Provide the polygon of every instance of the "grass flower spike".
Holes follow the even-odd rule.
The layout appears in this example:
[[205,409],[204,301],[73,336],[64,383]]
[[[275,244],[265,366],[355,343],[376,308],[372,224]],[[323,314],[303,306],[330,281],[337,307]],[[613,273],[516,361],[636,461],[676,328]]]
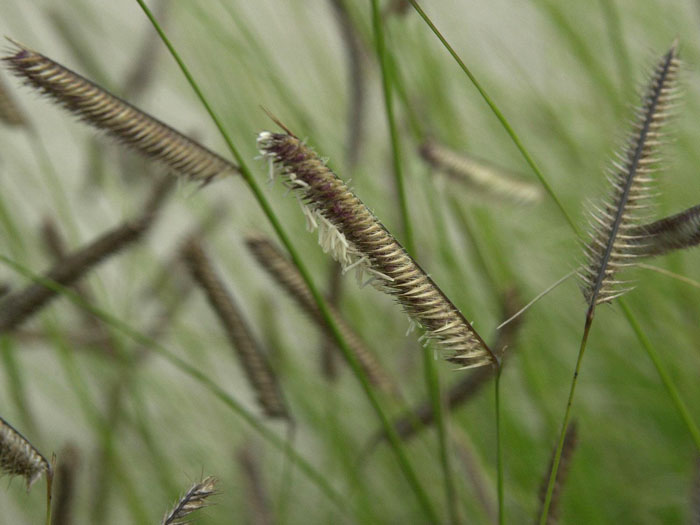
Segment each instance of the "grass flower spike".
[[258,137],[258,148],[285,181],[298,195],[310,228],[319,230],[319,241],[325,251],[330,253],[346,270],[357,269],[360,276],[367,274],[375,287],[394,296],[412,320],[425,329],[426,335],[447,353],[446,359],[466,367],[480,366],[496,362],[495,356],[461,313],[370,211],[324,163],[314,151],[293,135],[263,131]]
[[163,164],[178,174],[206,182],[216,176],[239,171],[235,165],[167,125],[117,97],[92,82],[41,54],[15,42],[17,49],[14,54],[3,59],[12,72],[84,121],[103,131],[147,157]]
[[645,255],[646,234],[637,228],[648,205],[648,200],[653,196],[650,190],[653,172],[658,162],[657,151],[661,137],[661,128],[665,121],[673,98],[679,64],[677,44],[675,43],[663,57],[656,67],[639,109],[633,131],[623,152],[618,157],[609,176],[613,189],[611,197],[602,207],[596,207],[592,215],[593,229],[590,242],[586,247],[587,262],[579,274],[583,282],[582,289],[591,311],[597,304],[608,302],[629,290],[625,283],[616,279],[615,273],[622,268],[634,265],[638,257]]

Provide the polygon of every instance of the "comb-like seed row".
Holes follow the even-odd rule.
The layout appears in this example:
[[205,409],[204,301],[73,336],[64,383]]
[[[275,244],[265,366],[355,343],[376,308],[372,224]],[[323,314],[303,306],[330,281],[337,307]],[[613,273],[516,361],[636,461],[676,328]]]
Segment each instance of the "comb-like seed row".
[[247,377],[265,414],[272,418],[290,418],[277,378],[242,315],[241,311],[217,274],[207,254],[201,244],[194,238],[189,238],[182,249],[182,256],[194,280],[204,291],[209,302],[224,328],[231,343],[238,355]]
[[50,480],[52,474],[52,466],[43,455],[21,434],[2,418],[0,418],[0,474],[12,476],[18,475],[24,478],[28,489],[45,473]]
[[27,126],[27,121],[23,113],[18,106],[8,88],[0,77],[0,121],[10,126]]
[[[565,435],[563,448],[552,495],[547,521],[547,525],[554,525],[558,522],[561,494],[567,479],[573,455],[578,444],[578,435],[576,422],[574,421],[568,427]],[[540,508],[537,515],[541,515],[542,507],[544,503],[549,477],[554,459],[554,450],[541,484],[539,494]]]
[[676,42],[656,67],[639,109],[632,133],[623,152],[613,164],[609,177],[612,188],[612,194],[602,207],[595,207],[592,213],[591,226],[591,240],[585,247],[586,263],[578,272],[581,279],[584,296],[589,306],[589,316],[597,303],[608,302],[629,290],[615,275],[618,270],[635,264],[646,240],[637,227],[644,218],[643,212],[648,206],[648,200],[653,196],[650,191],[652,176],[658,162],[657,152],[661,137],[661,128],[668,116],[668,112],[673,101],[679,63]]
[[[172,178],[166,177],[158,182],[146,203],[142,215],[136,219],[125,222],[108,231],[76,251],[68,254],[60,260],[43,276],[47,279],[63,286],[70,286],[105,259],[117,253],[124,248],[140,239],[149,229],[169,190],[172,186]],[[0,302],[0,333],[15,329],[47,304],[58,295],[57,291],[40,283],[34,283],[21,290],[5,295]]]
[[215,487],[218,480],[210,476],[192,486],[180,499],[171,511],[164,516],[161,525],[183,525],[187,523],[192,523],[189,520],[189,515],[198,510],[208,506],[208,498],[217,493]]
[[235,165],[167,125],[112,94],[88,80],[39,53],[15,42],[17,49],[16,53],[3,59],[12,72],[84,121],[107,133],[121,142],[133,148],[148,158],[160,162],[177,174],[206,182],[216,176],[239,171]]
[[443,172],[451,178],[479,192],[493,197],[521,203],[533,203],[542,199],[541,187],[521,179],[518,175],[483,160],[477,159],[467,155],[455,152],[433,141],[426,141],[420,148],[421,155],[428,163],[438,170]]
[[693,247],[700,244],[700,205],[696,205],[682,212],[651,223],[637,227],[632,230],[632,237],[639,242],[640,256],[648,257],[666,254],[672,251]]
[[[329,333],[329,329],[311,293],[298,270],[267,237],[255,234],[246,238],[247,245],[251,252],[271,277],[277,281],[302,308],[320,327],[324,332]],[[329,305],[330,312],[341,334],[373,385],[387,392],[398,394],[398,388],[386,373],[383,368],[357,334],[343,318],[336,308]]]
[[314,151],[297,138],[289,134],[265,132],[258,135],[258,148],[298,196],[311,226],[319,228],[319,240],[324,250],[329,252],[347,269],[356,267],[360,273],[367,272],[375,287],[393,296],[408,315],[426,331],[425,336],[435,342],[439,348],[447,353],[446,359],[466,367],[480,366],[496,362],[495,356],[462,314],[371,212],[324,163]]

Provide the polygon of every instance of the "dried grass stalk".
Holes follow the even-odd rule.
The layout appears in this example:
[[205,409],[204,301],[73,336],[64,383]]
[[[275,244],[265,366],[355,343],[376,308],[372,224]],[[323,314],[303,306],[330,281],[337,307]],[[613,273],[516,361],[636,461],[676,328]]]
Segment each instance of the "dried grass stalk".
[[622,153],[618,155],[608,176],[613,190],[607,201],[600,207],[593,207],[591,215],[591,239],[585,249],[586,263],[579,272],[583,292],[589,307],[589,317],[597,304],[608,302],[630,290],[624,281],[618,281],[615,275],[618,270],[634,265],[639,257],[644,254],[645,239],[637,228],[645,217],[644,213],[648,209],[654,172],[658,163],[658,147],[662,139],[661,128],[667,119],[674,97],[679,64],[677,42],[662,58],[656,67],[642,100],[632,132]]
[[205,293],[209,302],[224,328],[231,343],[239,357],[251,386],[255,390],[259,402],[266,415],[273,418],[290,418],[277,378],[252,333],[239,308],[219,277],[202,246],[195,238],[190,238],[183,247],[182,255],[193,278]]
[[86,122],[105,132],[148,158],[161,163],[177,174],[205,182],[216,176],[238,172],[237,167],[225,159],[167,125],[108,92],[90,81],[39,53],[15,42],[16,49],[14,54],[3,59],[11,71],[25,80],[27,84],[33,87]]
[[163,517],[161,525],[183,525],[187,523],[191,523],[188,518],[190,514],[209,505],[207,499],[216,493],[215,486],[218,481],[216,478],[209,476],[192,486],[180,499],[171,511]]
[[520,175],[512,172],[483,160],[450,150],[434,141],[430,140],[423,143],[420,149],[421,155],[428,163],[454,180],[474,190],[481,194],[519,203],[534,203],[540,201],[542,197],[541,187],[523,180]]
[[[547,525],[553,525],[558,523],[558,514],[562,491],[566,482],[570,468],[573,455],[578,444],[577,424],[574,420],[568,428],[566,433],[562,450],[561,457],[553,491],[547,521]],[[541,516],[549,479],[549,475],[552,469],[556,447],[555,445],[548,467],[542,480],[539,493],[540,507],[537,516]]]
[[[246,239],[246,244],[256,259],[263,267],[289,294],[327,335],[331,333],[323,317],[320,310],[311,293],[298,270],[267,237],[257,234],[251,234]],[[398,389],[379,363],[357,334],[345,320],[335,307],[329,305],[329,310],[339,331],[370,381],[373,385],[387,392],[398,393]]]
[[663,255],[676,250],[689,248],[700,244],[700,204],[675,215],[635,228],[632,232],[633,240],[639,242],[640,256],[652,256]]
[[296,137],[287,133],[273,133],[265,131],[258,136],[258,148],[285,181],[298,195],[311,229],[319,228],[319,240],[323,248],[342,264],[345,270],[357,268],[359,277],[366,272],[375,287],[395,297],[406,313],[426,331],[425,338],[432,340],[447,354],[447,359],[465,368],[493,363],[497,360],[492,352],[462,314],[371,212],[324,163],[315,152]]
[[[164,178],[156,184],[144,207],[144,211],[141,216],[134,220],[128,221],[108,231],[81,248],[67,255],[44,274],[44,278],[64,286],[70,286],[105,259],[117,253],[138,240],[147,232],[172,185],[172,178]],[[0,334],[16,328],[36,313],[58,295],[57,291],[40,283],[34,283],[19,291],[6,295],[0,303]]]
[[21,434],[2,418],[0,418],[0,473],[11,476],[19,475],[25,479],[27,486],[27,491],[45,473],[49,481],[52,476],[52,467],[48,460]]
[[24,114],[17,104],[9,90],[2,79],[0,77],[0,120],[7,125],[20,127],[27,126],[27,121]]

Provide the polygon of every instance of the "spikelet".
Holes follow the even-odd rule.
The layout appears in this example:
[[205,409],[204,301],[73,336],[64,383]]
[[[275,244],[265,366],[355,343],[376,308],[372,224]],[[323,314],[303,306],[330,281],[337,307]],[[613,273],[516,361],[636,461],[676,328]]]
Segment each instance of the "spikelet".
[[[145,205],[142,214],[134,220],[127,221],[106,232],[87,244],[56,262],[44,276],[47,279],[63,286],[70,286],[105,259],[117,253],[124,248],[140,239],[149,229],[157,212],[160,208],[173,182],[173,178],[164,178],[157,182]],[[0,304],[0,333],[14,329],[36,313],[58,295],[57,291],[40,283],[34,283],[21,290],[4,296]]]
[[631,234],[634,242],[639,244],[639,255],[646,257],[661,255],[677,250],[693,247],[700,244],[700,204],[679,213],[654,222],[634,228]]
[[542,191],[540,186],[527,182],[516,174],[487,162],[464,154],[455,152],[433,141],[426,141],[420,148],[421,155],[430,165],[443,172],[454,180],[476,190],[481,194],[518,203],[535,203],[542,199]]
[[426,331],[425,337],[432,340],[447,354],[446,358],[467,368],[496,362],[495,356],[461,313],[370,211],[324,163],[313,151],[295,136],[264,131],[258,135],[258,149],[285,181],[298,195],[311,229],[319,228],[319,241],[324,251],[329,252],[346,270],[357,268],[359,277],[366,272],[375,287],[393,296],[408,315]]
[[[576,422],[574,420],[567,429],[564,440],[559,466],[557,473],[549,510],[547,520],[547,525],[553,525],[558,523],[558,514],[562,491],[566,482],[572,459],[578,443],[578,435]],[[549,480],[549,475],[552,469],[556,447],[555,447],[547,469],[541,483],[539,494],[540,508],[537,515],[541,515]]]
[[187,519],[190,514],[209,505],[207,499],[216,493],[215,486],[218,481],[216,478],[209,476],[192,486],[180,499],[171,511],[164,516],[161,525],[183,525],[191,522]]
[[0,121],[10,126],[27,126],[27,120],[15,101],[4,81],[0,78]]
[[192,179],[206,182],[219,175],[228,174],[239,171],[235,165],[165,124],[108,92],[90,81],[37,52],[13,41],[17,48],[14,54],[3,59],[12,72],[25,80],[27,84],[33,87],[86,122],[103,131],[150,159],[160,162],[174,172]]
[[50,480],[52,474],[52,466],[43,455],[23,436],[8,423],[0,417],[0,474],[12,476],[18,475],[26,479],[27,491],[45,473]]
[[[263,267],[289,294],[318,325],[323,330],[328,334],[329,329],[311,293],[298,270],[280,251],[268,238],[259,234],[252,234],[246,237],[246,243],[249,249],[256,259]],[[398,393],[398,389],[379,363],[357,334],[343,318],[336,308],[329,305],[330,312],[338,329],[370,381],[375,386],[389,393]]]
[[256,394],[263,411],[271,418],[283,418],[290,419],[277,378],[252,333],[233,297],[229,294],[201,244],[194,238],[189,238],[182,249],[182,256],[194,280],[202,289],[225,330],[230,341],[238,355],[247,377]]
[[589,307],[589,316],[593,311],[595,305],[612,300],[630,289],[624,287],[625,283],[616,279],[616,272],[635,263],[640,254],[640,234],[635,229],[644,218],[643,214],[649,205],[648,200],[653,196],[650,191],[653,172],[658,161],[657,151],[661,138],[661,128],[667,118],[673,98],[679,65],[677,42],[671,48],[657,65],[643,98],[631,135],[609,174],[609,179],[612,186],[612,194],[602,207],[594,207],[591,223],[592,227],[591,239],[585,248],[586,263],[578,272],[582,282],[582,290]]

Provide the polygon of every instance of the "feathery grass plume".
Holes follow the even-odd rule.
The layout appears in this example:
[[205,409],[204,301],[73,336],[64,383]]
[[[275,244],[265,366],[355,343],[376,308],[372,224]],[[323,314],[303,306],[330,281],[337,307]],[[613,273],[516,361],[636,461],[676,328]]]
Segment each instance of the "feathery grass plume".
[[[473,398],[494,376],[494,371],[492,367],[476,369],[464,377],[459,379],[444,392],[444,404],[450,411],[455,410]],[[435,422],[435,415],[433,403],[428,399],[394,420],[393,425],[400,438],[404,440],[410,439]],[[522,322],[522,316],[514,322],[509,324],[502,330],[498,331],[495,343],[492,347],[503,356],[505,349],[512,347]],[[513,288],[504,294],[502,316],[507,319],[519,310],[520,303]],[[370,440],[371,447],[386,438],[386,433],[382,431]]]
[[0,474],[12,476],[19,475],[25,479],[27,486],[27,491],[40,478],[42,474],[46,474],[47,480],[51,479],[53,471],[50,463],[26,438],[0,417]]
[[9,126],[26,126],[27,122],[26,117],[17,104],[4,81],[0,77],[0,121]]
[[647,257],[663,255],[676,250],[693,247],[700,244],[700,204],[684,211],[657,221],[634,228],[631,233],[631,242],[639,242],[640,256]]
[[9,69],[33,87],[86,122],[103,131],[150,159],[160,162],[175,173],[197,180],[207,182],[216,176],[239,171],[235,165],[167,125],[108,92],[90,81],[37,52],[13,41],[16,47],[14,54],[3,58]]
[[526,181],[518,174],[514,173],[483,160],[472,157],[462,153],[455,152],[443,146],[432,140],[427,140],[420,147],[420,154],[428,163],[451,178],[483,194],[520,203],[531,203],[538,202],[542,197],[541,187]]
[[[573,420],[566,432],[559,467],[556,478],[552,495],[547,521],[547,525],[555,525],[558,521],[558,513],[560,500],[562,491],[567,479],[573,455],[578,444],[577,424]],[[552,464],[554,460],[554,450],[548,467],[543,478],[538,495],[540,503],[540,508],[537,515],[541,515],[549,479],[549,474],[552,469]]]
[[75,495],[76,476],[80,460],[78,449],[73,445],[67,445],[62,451],[59,456],[55,474],[56,482],[56,494],[53,515],[52,525],[69,525],[74,523],[73,515],[73,511],[75,504]]
[[188,518],[190,514],[209,505],[207,499],[217,493],[215,486],[218,481],[216,478],[209,476],[192,486],[180,499],[170,512],[165,515],[160,525],[183,525],[187,523],[191,523]]
[[239,357],[251,386],[255,390],[259,403],[267,416],[273,418],[283,418],[291,420],[276,376],[243,316],[241,311],[217,274],[206,252],[196,238],[191,237],[185,243],[182,249],[182,256],[195,282],[202,288],[212,308],[218,317],[232,345]]
[[319,228],[319,241],[324,251],[328,252],[348,270],[356,267],[359,279],[366,272],[375,287],[393,296],[408,315],[426,331],[425,337],[435,342],[440,349],[447,353],[447,359],[465,368],[497,363],[496,357],[462,314],[371,212],[324,163],[312,149],[290,133],[273,133],[265,131],[258,135],[258,148],[285,181],[297,194],[311,229]]
[[246,500],[249,511],[249,523],[253,525],[271,525],[274,521],[271,508],[269,495],[262,478],[262,473],[259,458],[256,457],[251,446],[247,446],[240,448],[236,455],[245,483]]
[[650,191],[652,176],[658,162],[657,152],[661,139],[661,128],[667,118],[673,99],[679,65],[677,41],[673,45],[656,67],[642,100],[642,106],[638,111],[632,134],[627,141],[625,149],[614,163],[608,177],[612,186],[612,194],[602,207],[593,207],[591,223],[592,227],[591,238],[585,249],[586,263],[579,272],[582,283],[582,289],[589,308],[589,316],[597,304],[608,302],[630,290],[623,287],[625,283],[616,279],[616,272],[635,263],[640,254],[640,245],[645,239],[637,228],[649,205],[648,201],[653,196]]
[[[127,246],[136,242],[147,232],[173,184],[174,178],[165,176],[155,184],[140,216],[133,220],[129,220],[106,232],[82,247],[68,254],[44,274],[44,278],[64,286],[70,286],[105,259],[117,253]],[[9,331],[16,328],[37,312],[58,295],[57,291],[40,283],[34,283],[21,290],[7,295],[0,301],[0,333]]]
[[[259,234],[251,234],[246,237],[246,244],[251,252],[271,277],[277,281],[302,308],[319,326],[326,333],[330,332],[311,293],[298,270],[268,238]],[[329,305],[330,312],[339,331],[367,375],[370,383],[386,392],[398,394],[398,388],[357,334],[343,318],[336,308]]]

